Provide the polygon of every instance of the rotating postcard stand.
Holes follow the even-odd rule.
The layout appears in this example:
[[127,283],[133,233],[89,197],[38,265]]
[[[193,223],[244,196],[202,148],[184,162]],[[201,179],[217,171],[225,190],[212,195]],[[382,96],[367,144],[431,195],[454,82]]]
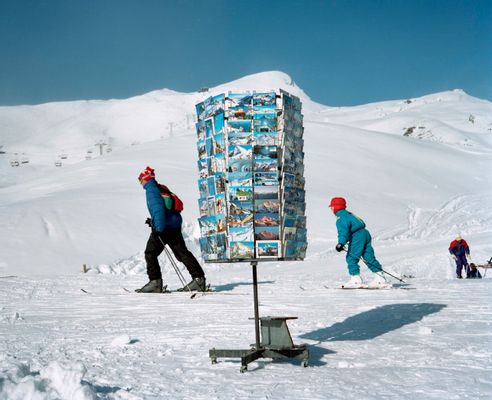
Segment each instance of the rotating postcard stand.
[[196,105],[198,119],[197,126],[198,167],[199,171],[200,246],[205,262],[219,263],[250,262],[252,267],[254,299],[255,343],[248,350],[228,350],[210,349],[209,354],[213,364],[219,358],[241,358],[241,372],[246,371],[249,363],[260,358],[300,358],[303,366],[308,365],[309,351],[305,345],[294,346],[286,321],[297,317],[259,317],[257,264],[264,261],[303,260],[307,249],[306,230],[303,152],[303,133],[301,103],[298,98],[281,90],[266,92],[229,93],[211,97]]

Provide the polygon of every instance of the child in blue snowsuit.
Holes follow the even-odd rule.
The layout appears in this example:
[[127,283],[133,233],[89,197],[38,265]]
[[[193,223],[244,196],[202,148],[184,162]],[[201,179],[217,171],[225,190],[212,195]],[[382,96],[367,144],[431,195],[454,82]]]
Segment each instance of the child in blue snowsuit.
[[335,248],[339,252],[344,250],[346,244],[349,244],[347,251],[346,260],[351,279],[342,287],[354,287],[364,285],[360,276],[360,271],[359,262],[361,258],[372,272],[377,273],[374,279],[369,286],[381,286],[387,284],[381,264],[375,257],[374,250],[371,243],[372,239],[370,234],[363,220],[346,210],[346,202],[344,198],[336,197],[331,200],[330,207],[337,218],[336,226],[338,233],[338,243]]

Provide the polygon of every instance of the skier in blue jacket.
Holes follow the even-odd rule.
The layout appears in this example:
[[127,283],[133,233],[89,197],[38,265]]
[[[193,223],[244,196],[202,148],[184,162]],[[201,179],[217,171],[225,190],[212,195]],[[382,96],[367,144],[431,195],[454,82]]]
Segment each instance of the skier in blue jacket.
[[194,256],[187,248],[181,232],[182,218],[179,212],[175,212],[172,208],[172,199],[168,196],[164,196],[159,187],[155,179],[154,170],[148,166],[139,176],[139,181],[146,193],[146,200],[151,219],[147,221],[152,228],[152,231],[148,240],[145,252],[149,282],[136,292],[146,293],[157,292],[162,292],[162,276],[158,260],[158,256],[162,253],[165,245],[169,245],[177,260],[184,263],[193,280],[180,290],[194,290],[205,291],[206,284],[204,272],[200,265]]
[[329,206],[337,218],[336,226],[338,233],[338,243],[335,248],[339,252],[345,250],[345,246],[348,242],[348,246],[346,258],[350,279],[346,284],[342,285],[343,288],[351,288],[364,287],[365,285],[360,276],[360,271],[359,262],[361,257],[370,270],[375,273],[374,279],[369,283],[369,287],[384,287],[389,285],[382,270],[382,266],[375,257],[374,250],[371,243],[371,236],[363,220],[346,210],[346,199],[339,197],[333,197]]

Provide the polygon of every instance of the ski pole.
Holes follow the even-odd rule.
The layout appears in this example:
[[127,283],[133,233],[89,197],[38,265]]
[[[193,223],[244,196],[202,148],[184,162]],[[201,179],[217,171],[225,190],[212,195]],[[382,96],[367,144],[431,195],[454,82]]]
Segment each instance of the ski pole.
[[[402,279],[386,271],[381,267],[379,272],[383,272],[392,277],[396,279],[402,283],[404,283],[406,282]],[[368,264],[366,260],[361,256],[357,259],[361,259],[368,267]],[[349,254],[347,249],[344,247],[343,246],[343,250]]]
[[164,246],[164,250],[166,254],[172,265],[172,266],[176,273],[183,286],[185,286],[187,285],[183,275],[182,274],[169,251],[166,246],[160,238],[159,238],[163,244]]

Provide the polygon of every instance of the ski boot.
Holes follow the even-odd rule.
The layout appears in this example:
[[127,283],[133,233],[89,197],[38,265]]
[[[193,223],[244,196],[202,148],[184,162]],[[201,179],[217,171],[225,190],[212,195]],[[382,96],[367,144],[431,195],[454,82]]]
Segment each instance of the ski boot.
[[162,293],[163,291],[162,279],[157,279],[155,280],[151,280],[145,285],[141,288],[140,289],[136,289],[135,292],[140,293]]
[[359,288],[366,287],[366,286],[359,275],[351,275],[349,281],[342,285],[341,288],[348,289],[354,289]]
[[373,288],[387,288],[391,286],[391,285],[387,280],[385,275],[386,275],[382,270],[381,272],[375,273],[373,280],[369,283],[368,287]]
[[178,291],[200,291],[204,292],[206,289],[206,281],[205,277],[199,277],[195,278],[182,288],[178,289]]

